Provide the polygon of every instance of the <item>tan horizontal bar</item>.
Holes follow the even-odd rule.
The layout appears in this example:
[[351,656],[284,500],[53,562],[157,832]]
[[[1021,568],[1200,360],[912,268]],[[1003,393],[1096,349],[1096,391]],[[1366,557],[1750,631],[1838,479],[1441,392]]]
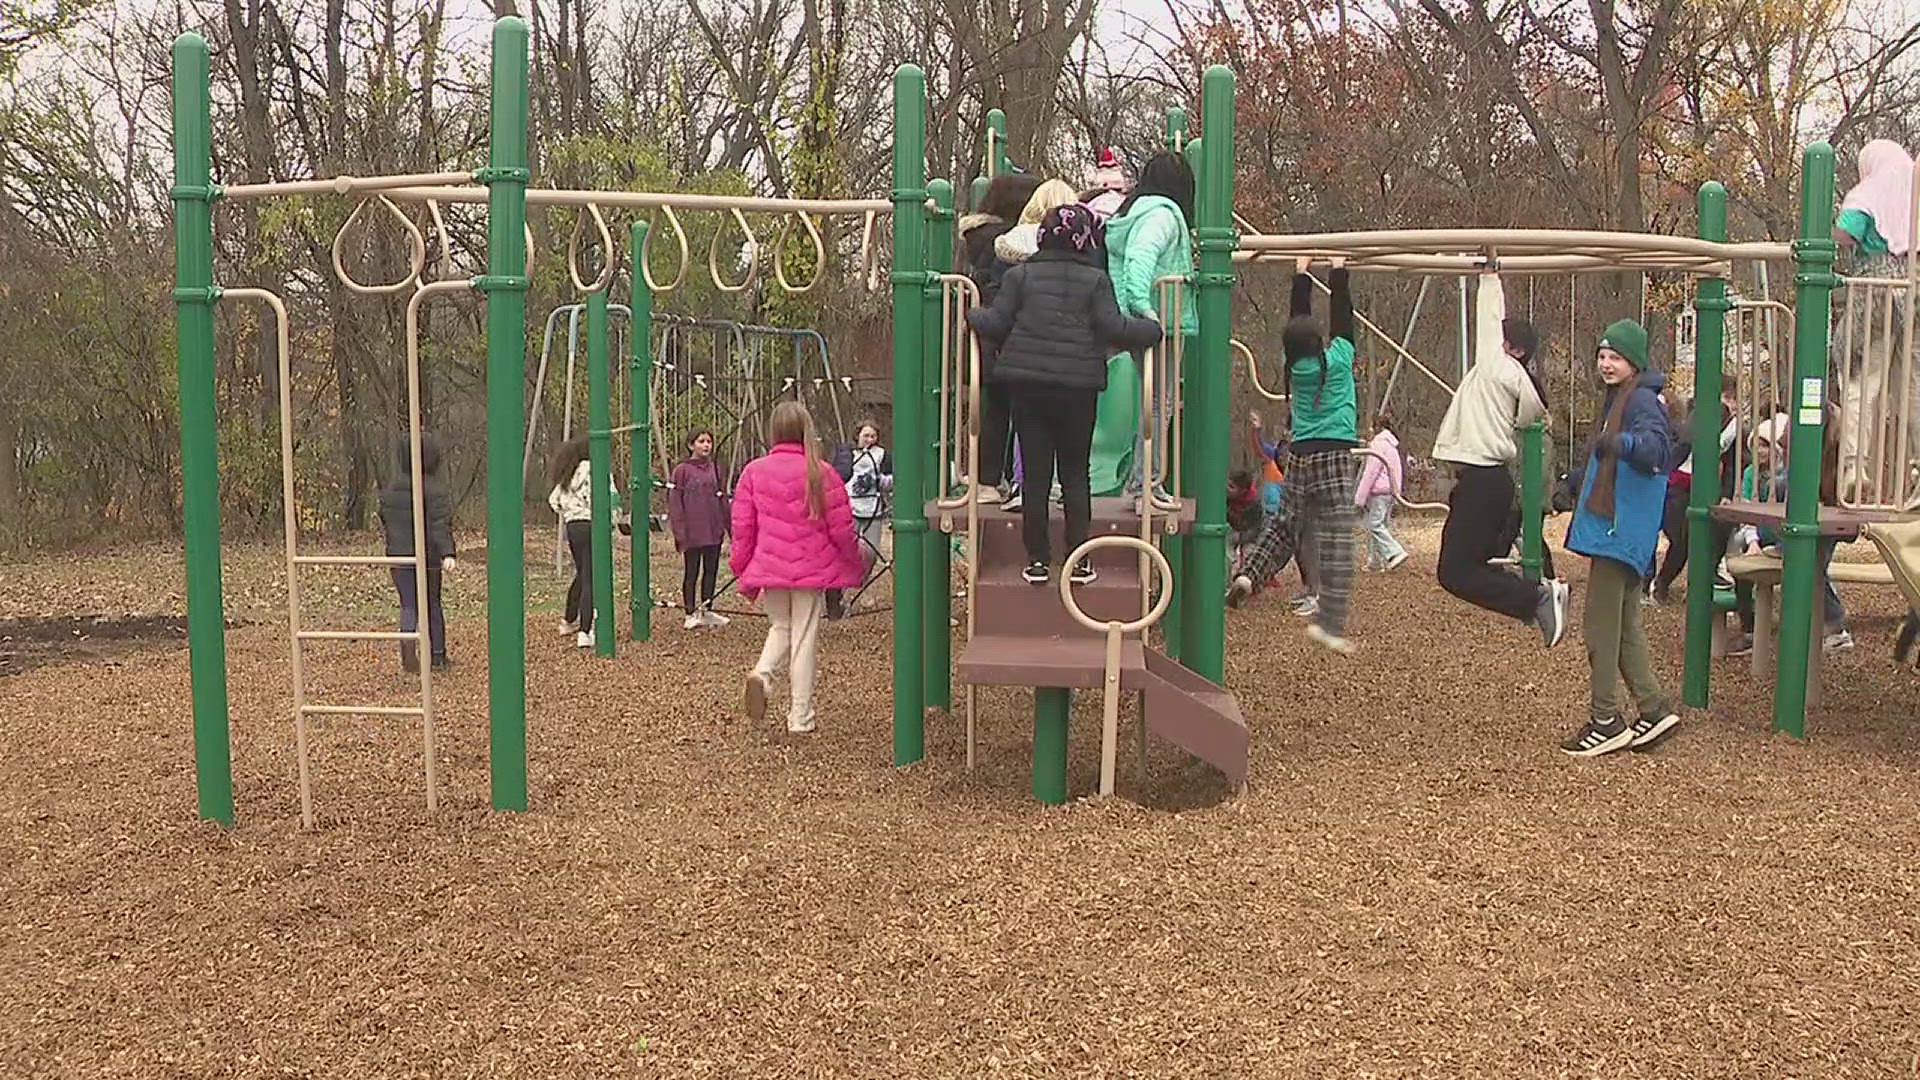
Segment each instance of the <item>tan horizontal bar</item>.
[[[679,193],[634,192],[531,188],[526,194],[528,204],[546,206],[595,206],[650,209],[668,206],[683,210],[698,210],[846,215],[890,212],[894,206],[890,200],[817,200]],[[412,187],[389,189],[384,193],[399,201],[436,201],[448,203],[486,203],[489,189],[481,186],[454,187]]]
[[420,631],[410,632],[386,631],[301,631],[295,635],[298,640],[355,641],[422,641],[426,635]]
[[300,706],[300,712],[308,714],[340,715],[409,716],[424,716],[426,711],[418,707],[383,706],[323,705],[313,705],[309,704]]
[[394,175],[369,177],[340,176],[332,178],[232,185],[221,188],[222,198],[236,198],[331,194],[345,195],[356,192],[472,183],[475,175],[470,171]]
[[1790,260],[1791,245],[1773,242],[1721,243],[1692,237],[1613,231],[1522,229],[1417,229],[1413,230],[1380,230],[1303,234],[1253,234],[1240,236],[1237,246],[1243,250],[1303,251],[1324,250],[1349,253],[1420,254],[1435,252],[1492,252],[1504,261],[1507,254],[1593,254],[1603,252],[1646,252],[1697,257],[1713,260],[1754,259]]
[[[1357,254],[1329,250],[1289,252],[1240,250],[1232,256],[1236,263],[1289,262],[1296,256],[1306,256],[1322,262],[1342,257],[1351,269],[1369,271],[1392,271],[1431,274],[1476,275],[1487,271],[1487,260],[1481,256],[1437,254]],[[1564,273],[1642,271],[1668,271],[1725,277],[1731,273],[1730,264],[1704,259],[1607,258],[1589,255],[1521,255],[1501,257],[1498,262],[1500,270],[1511,273]]]
[[384,566],[411,567],[415,565],[415,557],[407,556],[295,556],[292,561],[299,565]]

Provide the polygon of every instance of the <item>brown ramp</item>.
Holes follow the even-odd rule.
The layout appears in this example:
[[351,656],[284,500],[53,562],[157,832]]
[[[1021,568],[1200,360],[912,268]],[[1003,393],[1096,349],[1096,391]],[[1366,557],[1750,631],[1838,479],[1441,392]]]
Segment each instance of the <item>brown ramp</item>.
[[1248,772],[1249,732],[1234,695],[1153,648],[1143,649],[1146,679],[1142,679],[1147,725],[1151,733],[1174,744],[1222,772],[1235,787],[1244,783]]

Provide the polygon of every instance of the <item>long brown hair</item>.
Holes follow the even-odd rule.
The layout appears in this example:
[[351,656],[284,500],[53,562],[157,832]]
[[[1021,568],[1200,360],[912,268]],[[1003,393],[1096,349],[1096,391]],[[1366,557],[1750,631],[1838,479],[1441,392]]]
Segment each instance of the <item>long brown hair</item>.
[[770,444],[797,443],[801,445],[806,462],[808,515],[815,520],[824,519],[826,514],[826,499],[821,467],[818,435],[810,413],[801,402],[789,400],[782,402],[774,408],[769,421],[768,436]]
[[589,440],[587,436],[580,436],[562,443],[552,459],[548,473],[549,490],[567,484],[581,462],[589,456]]

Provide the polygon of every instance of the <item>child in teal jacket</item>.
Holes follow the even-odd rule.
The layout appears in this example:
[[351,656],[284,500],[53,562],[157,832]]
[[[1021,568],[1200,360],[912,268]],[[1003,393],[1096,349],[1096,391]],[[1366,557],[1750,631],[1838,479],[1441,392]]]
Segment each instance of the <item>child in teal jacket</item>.
[[[1148,160],[1131,195],[1105,224],[1108,270],[1122,315],[1168,321],[1172,311],[1161,313],[1158,281],[1167,277],[1187,278],[1194,270],[1189,228],[1194,216],[1195,175],[1183,156],[1165,151]],[[1169,337],[1176,331],[1190,341],[1198,334],[1197,304],[1190,290],[1184,297],[1178,327],[1168,327]],[[1169,376],[1164,361],[1160,364],[1152,399],[1152,421],[1157,431],[1165,430],[1164,387]],[[1130,494],[1143,489],[1144,435],[1136,436],[1132,471],[1125,487]],[[1157,486],[1152,496],[1164,506],[1170,504],[1167,494]]]

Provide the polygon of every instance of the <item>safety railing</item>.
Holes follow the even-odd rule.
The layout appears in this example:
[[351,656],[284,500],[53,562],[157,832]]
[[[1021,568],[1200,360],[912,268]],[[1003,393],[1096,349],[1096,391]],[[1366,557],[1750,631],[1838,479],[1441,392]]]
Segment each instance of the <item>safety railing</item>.
[[[966,510],[966,605],[965,640],[971,642],[975,636],[980,554],[980,413],[984,404],[979,340],[967,320],[967,312],[981,301],[978,286],[964,274],[944,274],[936,276],[941,288],[939,419],[936,434],[935,473],[941,494],[934,500],[943,533],[952,534],[955,510]],[[977,725],[977,700],[975,686],[967,685],[965,705],[967,738],[966,766],[970,771],[975,765],[974,737]],[[955,462],[955,449],[962,430],[965,434],[964,462]],[[957,394],[955,385],[964,381],[965,395]],[[1046,491],[1027,495],[1046,499]]]
[[[1776,476],[1786,463],[1785,433],[1790,430],[1789,415],[1793,369],[1794,311],[1787,304],[1767,299],[1734,299],[1726,314],[1724,351],[1732,356],[1739,383],[1734,399],[1735,411],[1732,445],[1722,451],[1734,454],[1735,497],[1765,503],[1785,501],[1785,489],[1762,481],[1756,466],[1759,442],[1770,444],[1768,470]],[[1718,483],[1717,477],[1700,477],[1698,465],[1703,457],[1696,448],[1695,464],[1696,482]],[[1754,487],[1750,492],[1743,489],[1749,468],[1754,471]]]
[[[1127,621],[1092,619],[1077,603],[1070,574],[1062,574],[1059,587],[1062,601],[1071,617],[1085,628],[1104,635],[1102,738],[1100,795],[1112,795],[1115,789],[1123,636],[1143,632],[1163,617],[1173,598],[1173,573],[1165,556],[1149,541],[1129,536],[1109,535],[1091,538],[1077,547],[1068,557],[1066,565],[1071,568],[1103,547],[1129,547],[1137,549],[1143,562],[1150,564],[1154,578],[1151,589],[1145,576],[1141,583],[1143,595],[1158,594],[1158,599],[1138,619]],[[1139,751],[1144,775],[1145,719],[1144,710],[1139,719]]]
[[1897,512],[1920,509],[1920,483],[1914,476],[1920,465],[1920,372],[1915,359],[1915,277],[1901,278],[1843,277],[1834,353],[1839,386],[1838,491],[1840,505],[1860,510]]

